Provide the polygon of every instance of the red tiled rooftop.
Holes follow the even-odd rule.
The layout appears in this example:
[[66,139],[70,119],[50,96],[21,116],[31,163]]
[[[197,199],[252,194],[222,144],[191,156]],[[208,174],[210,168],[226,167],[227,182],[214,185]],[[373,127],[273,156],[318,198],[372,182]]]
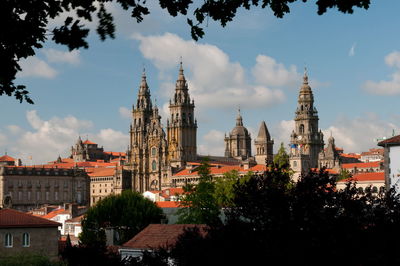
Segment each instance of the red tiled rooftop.
[[91,172],[87,174],[91,177],[99,177],[110,176],[114,176],[116,171],[116,168],[94,168],[92,172]]
[[26,213],[21,212],[11,209],[1,209],[0,212],[0,228],[26,227],[56,227],[61,226],[61,224],[56,222],[52,221],[39,217],[34,216]]
[[126,156],[126,153],[124,152],[117,152],[109,151],[105,151],[104,154],[115,156],[119,156],[124,157]]
[[400,143],[400,135],[399,135],[392,137],[388,139],[381,141],[378,143],[378,146],[380,146],[384,147],[388,145],[388,146],[393,145],[399,145]]
[[162,247],[168,247],[175,244],[179,236],[184,232],[185,228],[192,228],[196,227],[200,229],[200,233],[204,236],[206,232],[207,225],[181,224],[150,224],[130,240],[122,245],[126,248],[141,249],[154,249]]
[[380,167],[381,161],[378,161],[374,162],[368,162],[354,163],[342,164],[342,168],[347,169],[351,169],[356,167],[359,168],[371,168]]
[[384,181],[385,179],[385,177],[384,172],[372,172],[368,173],[362,173],[356,174],[351,178],[345,179],[338,182],[358,181]]
[[85,144],[97,144],[93,142],[88,140],[87,138],[87,140],[82,143]]
[[41,216],[42,218],[49,219],[53,218],[58,215],[61,214],[68,214],[69,212],[62,208],[58,209],[57,209],[48,213],[48,214]]
[[158,207],[163,208],[178,208],[179,206],[179,202],[175,201],[159,201],[155,202]]
[[15,160],[15,159],[7,155],[2,156],[0,158],[0,162],[14,162]]

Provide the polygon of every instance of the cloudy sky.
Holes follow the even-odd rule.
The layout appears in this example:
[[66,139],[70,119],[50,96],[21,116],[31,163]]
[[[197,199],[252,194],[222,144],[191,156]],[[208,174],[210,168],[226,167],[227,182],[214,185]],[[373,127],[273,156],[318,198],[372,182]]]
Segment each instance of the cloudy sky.
[[332,132],[338,146],[344,147],[345,152],[360,152],[377,146],[375,139],[400,133],[400,111],[398,105],[400,90],[400,18],[397,13],[400,8],[400,2],[395,0],[374,1],[368,11],[357,9],[353,15],[345,15],[333,10],[322,16],[317,16],[315,4],[300,2],[291,6],[293,11],[282,19],[277,19],[267,10],[258,9],[240,12],[232,23],[223,28],[210,20],[205,30],[205,37],[197,42],[192,41],[185,17],[172,18],[155,5],[142,24],[134,23],[126,13],[111,5],[117,28],[117,39],[101,42],[95,34],[89,35],[90,49],[71,52],[49,41],[35,56],[21,62],[23,70],[16,81],[27,85],[36,104],[20,104],[12,98],[1,96],[0,137],[0,153],[7,151],[9,155],[21,158],[26,163],[38,163],[56,159],[58,155],[67,156],[71,146],[80,135],[104,146],[105,150],[125,151],[128,145],[128,134],[131,106],[135,102],[143,66],[145,66],[152,97],[156,100],[164,119],[168,111],[168,101],[172,94],[178,72],[179,58],[182,57],[190,92],[195,101],[198,124],[198,153],[223,155],[223,135],[234,127],[237,109],[240,105],[245,126],[256,136],[261,120],[265,120],[277,147],[280,142],[288,143],[293,124],[294,113],[303,70],[307,66],[320,120],[319,125],[327,137]]

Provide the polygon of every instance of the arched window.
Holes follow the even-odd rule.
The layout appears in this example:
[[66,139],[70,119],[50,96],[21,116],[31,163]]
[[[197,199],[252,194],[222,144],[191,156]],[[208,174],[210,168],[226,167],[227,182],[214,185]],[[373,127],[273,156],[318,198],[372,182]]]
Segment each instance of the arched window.
[[151,152],[151,154],[153,157],[156,156],[156,151],[157,153],[156,148],[157,147],[152,147]]
[[304,126],[302,123],[299,127],[299,132],[300,134],[304,134]]
[[29,233],[23,233],[22,242],[22,246],[25,247],[29,247],[30,245],[30,237]]
[[4,244],[5,247],[12,247],[13,245],[13,238],[11,234],[10,233],[6,233],[5,235]]
[[157,167],[157,164],[155,160],[153,160],[152,163],[152,171],[155,171]]
[[293,167],[297,167],[297,161],[293,161]]

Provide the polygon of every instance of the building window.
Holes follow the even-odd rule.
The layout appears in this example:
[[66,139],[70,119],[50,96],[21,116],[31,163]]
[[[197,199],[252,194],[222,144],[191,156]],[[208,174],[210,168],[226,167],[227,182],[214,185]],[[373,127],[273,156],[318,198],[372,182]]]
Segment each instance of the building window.
[[46,191],[45,196],[46,201],[50,200],[49,199],[49,191]]
[[4,246],[9,248],[13,246],[13,238],[11,234],[10,233],[6,233],[5,235]]
[[151,155],[154,156],[156,155],[156,147],[153,147],[151,150]]
[[40,193],[38,190],[36,193],[36,200],[40,200]]
[[55,191],[54,194],[54,199],[57,200],[58,200],[58,191]]
[[25,247],[29,247],[30,245],[30,237],[29,233],[23,233],[22,242],[22,246]]
[[157,167],[157,164],[155,160],[153,160],[152,165],[152,171],[155,171]]
[[304,134],[304,126],[302,123],[299,127],[299,132],[300,134]]

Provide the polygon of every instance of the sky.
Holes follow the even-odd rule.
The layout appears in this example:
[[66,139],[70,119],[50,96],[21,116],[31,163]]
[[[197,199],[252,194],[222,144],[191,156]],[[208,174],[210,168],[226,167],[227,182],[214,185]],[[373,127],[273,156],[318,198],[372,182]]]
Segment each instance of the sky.
[[[64,47],[49,41],[33,56],[20,62],[23,70],[15,82],[25,84],[36,104],[19,103],[12,97],[0,96],[0,152],[21,159],[25,164],[42,163],[56,159],[59,155],[66,157],[79,136],[92,140],[108,151],[126,151],[129,144],[128,132],[131,119],[131,109],[136,100],[143,68],[145,67],[152,98],[158,104],[165,126],[168,113],[168,101],[173,96],[181,56],[191,96],[195,101],[195,115],[198,121],[198,153],[206,155],[224,155],[224,137],[235,125],[235,118],[240,107],[244,123],[255,139],[261,121],[265,121],[275,143],[274,153],[282,142],[287,146],[293,126],[294,112],[305,66],[308,73],[319,117],[319,126],[327,139],[332,133],[338,147],[343,147],[345,152],[360,152],[376,147],[377,139],[400,133],[400,114],[397,107],[400,91],[400,18],[397,13],[400,8],[400,2],[395,0],[373,1],[368,10],[356,9],[353,15],[343,14],[334,9],[321,16],[317,15],[317,6],[311,2],[290,4],[291,12],[281,19],[275,18],[270,10],[258,8],[249,11],[243,10],[225,28],[210,20],[205,28],[205,37],[197,42],[191,39],[189,27],[184,16],[171,17],[154,2],[149,1],[151,14],[138,24],[130,18],[128,13],[113,5],[108,6],[114,15],[117,31],[115,39],[102,42],[95,33],[95,22],[88,25],[92,30],[89,39],[90,48],[70,52]],[[63,20],[61,16],[48,24],[49,29]]]

